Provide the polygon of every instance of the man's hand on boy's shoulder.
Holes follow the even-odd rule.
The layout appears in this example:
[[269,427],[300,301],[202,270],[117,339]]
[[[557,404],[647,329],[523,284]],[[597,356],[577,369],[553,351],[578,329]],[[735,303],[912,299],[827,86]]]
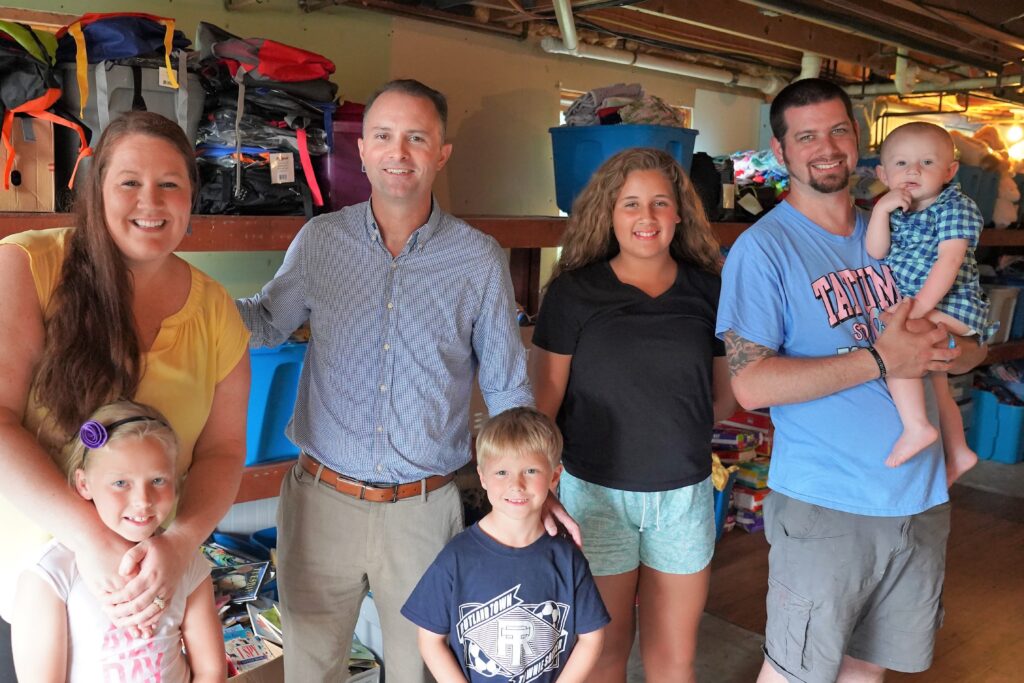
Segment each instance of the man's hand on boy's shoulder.
[[583,542],[579,526],[567,511],[553,492],[549,492],[542,509],[542,521],[549,535],[558,536],[560,532],[560,526],[577,547],[582,548]]

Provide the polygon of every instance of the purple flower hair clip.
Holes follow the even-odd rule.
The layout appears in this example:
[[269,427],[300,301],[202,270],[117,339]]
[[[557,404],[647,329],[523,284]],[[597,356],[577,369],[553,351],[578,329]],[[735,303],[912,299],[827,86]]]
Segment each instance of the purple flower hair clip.
[[93,420],[87,420],[81,427],[79,431],[79,436],[82,443],[89,449],[95,449],[103,446],[107,441],[109,437],[107,428],[100,422]]

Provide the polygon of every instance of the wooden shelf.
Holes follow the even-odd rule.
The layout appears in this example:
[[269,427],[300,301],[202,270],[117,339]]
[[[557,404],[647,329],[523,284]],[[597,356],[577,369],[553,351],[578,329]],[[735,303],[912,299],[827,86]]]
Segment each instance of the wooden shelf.
[[[285,250],[306,220],[300,216],[253,216],[197,215],[192,218],[193,233],[185,237],[179,250],[185,252],[208,251],[260,251]],[[567,221],[562,217],[485,216],[471,215],[461,217],[480,231],[493,235],[504,248],[525,248],[558,247]],[[71,224],[71,215],[62,213],[0,213],[0,238],[25,230],[63,227]],[[730,245],[749,224],[739,223],[715,223],[715,228],[723,245]],[[1020,244],[1024,245],[1024,231],[1020,231]]]
[[1024,358],[1024,340],[1014,340],[990,346],[988,354],[981,365],[987,365],[997,363],[1001,363],[1017,359]]
[[244,468],[238,493],[235,502],[240,503],[269,498],[273,498],[279,496],[282,479],[291,469],[297,459],[290,459],[284,461],[248,467]]

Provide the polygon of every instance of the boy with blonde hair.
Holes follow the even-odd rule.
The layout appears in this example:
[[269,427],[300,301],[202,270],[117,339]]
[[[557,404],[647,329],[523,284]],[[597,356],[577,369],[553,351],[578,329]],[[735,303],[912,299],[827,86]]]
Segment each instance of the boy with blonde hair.
[[[953,142],[947,130],[931,123],[912,122],[896,128],[885,139],[880,150],[881,162],[877,169],[878,178],[888,186],[889,192],[881,197],[872,211],[865,242],[869,255],[886,261],[903,296],[914,297],[910,318],[925,318],[960,336],[978,335],[983,343],[991,331],[987,328],[988,300],[980,285],[975,250],[984,221],[975,203],[952,181],[958,169]],[[922,379],[888,378],[887,383],[904,427],[885,464],[898,466],[935,441],[940,434],[927,418]],[[951,396],[946,373],[932,373],[932,380],[938,404],[949,486],[978,460],[966,444],[960,412]]]
[[532,408],[514,408],[488,420],[476,440],[478,472],[492,509],[480,522],[455,537],[435,559],[403,607],[402,614],[419,626],[419,651],[437,682],[493,681],[496,676],[519,683],[585,681],[601,651],[604,626],[610,621],[582,553],[568,540],[546,534],[541,518],[543,502],[559,481],[562,438],[551,419]]

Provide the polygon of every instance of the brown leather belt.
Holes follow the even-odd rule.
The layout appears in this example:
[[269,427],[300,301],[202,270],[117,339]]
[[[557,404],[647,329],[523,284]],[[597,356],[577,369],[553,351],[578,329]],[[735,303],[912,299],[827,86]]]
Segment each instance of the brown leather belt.
[[328,468],[304,452],[299,455],[299,462],[304,470],[315,477],[319,473],[321,482],[333,488],[337,491],[355,498],[372,502],[390,503],[420,495],[425,492],[429,493],[454,480],[454,474],[432,476],[421,481],[385,486],[363,482],[345,477]]

